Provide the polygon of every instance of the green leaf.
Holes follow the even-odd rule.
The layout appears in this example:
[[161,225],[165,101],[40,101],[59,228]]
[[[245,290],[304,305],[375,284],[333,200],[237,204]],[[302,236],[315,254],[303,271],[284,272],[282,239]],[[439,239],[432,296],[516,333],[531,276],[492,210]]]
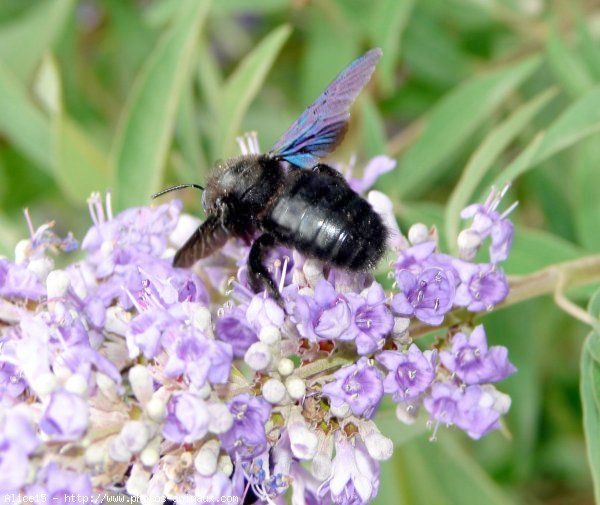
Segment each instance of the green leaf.
[[155,48],[143,68],[128,99],[114,143],[113,156],[116,173],[115,193],[117,210],[147,202],[150,195],[157,190],[160,184],[169,146],[172,139],[178,104],[186,82],[189,78],[199,31],[208,11],[209,1],[187,0],[180,3],[177,19]]
[[[397,170],[390,174],[389,179],[393,178],[397,181],[394,185],[394,196],[422,194],[440,175],[439,167],[441,163],[451,157],[516,87],[532,74],[539,65],[539,58],[533,58],[509,67],[471,79],[452,91],[437,104],[430,114],[422,135],[406,154]],[[384,182],[389,177],[382,177]]]
[[241,133],[239,130],[244,116],[253,99],[260,90],[267,75],[277,56],[291,32],[291,28],[287,25],[283,25],[272,32],[260,42],[252,52],[246,56],[227,80],[219,100],[220,109],[218,113],[217,124],[214,130],[213,151],[214,158],[222,158],[233,154],[234,150],[235,138]]
[[554,121],[545,134],[539,134],[527,147],[494,181],[495,187],[501,187],[507,182],[515,180],[516,178],[548,158],[600,130],[600,87],[597,86],[590,92],[573,103]]
[[[394,478],[399,491],[399,500],[394,498],[393,503],[434,503],[438,505],[451,505],[455,504],[466,505],[508,505],[513,503],[490,478],[483,469],[465,450],[462,446],[453,440],[453,435],[440,424],[438,441],[433,443],[425,437],[420,437],[400,447],[389,462],[383,462],[383,466],[392,464],[395,470]],[[373,503],[390,503],[377,498]]]
[[374,4],[372,12],[372,19],[370,24],[371,34],[375,46],[380,47],[383,51],[384,56],[378,66],[377,70],[380,80],[381,89],[385,95],[392,93],[395,87],[395,71],[401,45],[401,38],[413,8],[414,4],[414,0],[384,0]]
[[372,157],[384,153],[386,149],[386,134],[383,119],[372,99],[367,94],[359,100],[362,111],[363,128],[362,126],[363,136],[363,140],[364,150],[367,157]]
[[542,231],[517,226],[514,235],[514,239],[509,257],[503,265],[508,274],[519,275],[526,274],[553,264],[578,258],[586,254],[585,250],[555,235]]
[[53,166],[51,154],[51,131],[49,122],[39,109],[33,104],[23,86],[4,65],[0,62],[0,132],[26,156],[40,168],[50,172]]
[[580,60],[578,53],[572,50],[565,45],[555,27],[553,27],[550,32],[547,44],[547,56],[550,67],[563,88],[573,97],[578,97],[589,91],[593,85],[593,80],[586,68]]
[[581,360],[581,379],[580,388],[583,410],[583,422],[587,448],[588,458],[594,486],[594,491],[596,503],[600,503],[600,363],[594,359],[594,357],[590,350],[590,346],[594,345],[597,346],[599,337],[596,333],[591,333],[588,337],[583,348]]
[[26,13],[16,22],[2,26],[0,30],[0,59],[18,78],[24,82],[31,76],[36,66],[41,60],[44,54],[52,45],[55,39],[61,32],[66,21],[73,11],[74,0],[54,0],[33,3]]
[[598,218],[600,214],[600,200],[599,196],[600,182],[600,171],[598,165],[600,158],[600,135],[595,135],[581,144],[578,148],[575,159],[577,160],[574,167],[573,188],[574,201],[578,203],[573,208],[577,236],[582,245],[592,251],[600,251],[600,235],[598,231]]
[[581,57],[586,65],[589,73],[596,81],[600,81],[600,43],[594,39],[590,31],[588,24],[584,18],[580,15],[578,19],[577,28]]
[[63,108],[61,93],[61,80],[56,62],[51,55],[47,53],[42,63],[35,86],[51,118],[54,174],[57,182],[65,195],[72,199],[74,203],[80,204],[94,191],[103,191],[109,188],[111,169],[108,161],[104,154],[95,146],[84,130],[77,125],[66,113]]
[[551,89],[541,93],[533,99],[519,108],[488,134],[469,160],[449,200],[446,210],[445,223],[446,235],[449,241],[448,247],[456,253],[456,238],[459,231],[460,211],[470,203],[470,199],[488,171],[501,154],[520,133],[529,125],[532,120],[556,94],[556,90]]

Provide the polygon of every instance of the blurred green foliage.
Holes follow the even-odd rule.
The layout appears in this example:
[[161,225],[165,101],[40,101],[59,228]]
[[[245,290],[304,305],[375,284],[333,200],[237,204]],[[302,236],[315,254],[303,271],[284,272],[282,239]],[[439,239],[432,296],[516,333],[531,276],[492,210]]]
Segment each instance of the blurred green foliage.
[[[0,253],[11,255],[16,241],[27,233],[21,209],[28,206],[35,224],[54,218],[60,231],[73,230],[80,238],[89,224],[85,200],[91,190],[112,190],[117,208],[149,203],[149,194],[171,182],[203,182],[214,160],[235,154],[235,137],[245,130],[258,130],[263,148],[270,145],[343,67],[367,48],[380,45],[385,52],[374,81],[355,106],[350,132],[335,158],[346,162],[354,152],[362,159],[382,151],[398,158],[399,166],[378,183],[394,200],[402,224],[419,221],[437,225],[443,238],[452,239],[459,228],[457,212],[466,204],[482,197],[492,183],[515,180],[511,195],[522,203],[514,214],[518,228],[513,252],[505,267],[509,274],[525,274],[554,263],[600,252],[600,5],[592,0],[214,0],[38,0],[2,0],[0,12]],[[392,408],[381,410],[380,423],[398,445],[395,457],[383,466],[379,503],[429,504],[593,503],[592,472],[600,480],[600,337],[566,316],[544,297],[494,313],[484,318],[491,340],[509,346],[511,358],[520,371],[501,386],[514,400],[505,430],[476,443],[450,430],[441,430],[438,443],[430,443],[426,432],[396,422]],[[190,211],[200,211],[197,194],[182,194]],[[582,304],[590,294],[589,288],[571,294]],[[594,298],[589,311],[597,320],[600,296]],[[583,431],[584,419],[589,438],[589,465]]]

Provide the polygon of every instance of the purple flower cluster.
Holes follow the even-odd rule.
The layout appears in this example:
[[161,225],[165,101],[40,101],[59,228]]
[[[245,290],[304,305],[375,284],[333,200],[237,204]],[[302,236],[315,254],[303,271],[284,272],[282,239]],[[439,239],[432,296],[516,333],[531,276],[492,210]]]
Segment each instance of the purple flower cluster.
[[[418,410],[426,410],[435,437],[439,423],[456,426],[475,439],[497,428],[511,401],[493,386],[515,371],[503,346],[488,346],[484,329],[456,323],[434,348],[423,350],[412,340],[421,324],[440,326],[454,306],[473,312],[486,311],[506,298],[509,286],[498,262],[506,259],[512,238],[512,223],[496,210],[504,193],[494,192],[485,204],[466,208],[462,215],[473,222],[459,237],[460,258],[440,253],[435,230],[414,224],[406,239],[399,231],[386,196],[373,191],[367,196],[390,229],[390,246],[395,253],[391,293],[368,273],[348,273],[279,246],[265,262],[282,295],[283,307],[264,293],[253,293],[247,284],[246,263],[250,246],[244,241],[232,239],[217,253],[201,261],[192,269],[172,268],[172,256],[198,223],[192,217],[180,215],[181,203],[131,209],[113,217],[110,203],[93,194],[89,202],[93,225],[82,241],[83,258],[61,269],[55,267],[53,254],[67,254],[76,247],[72,237],[58,238],[49,225],[42,226],[17,246],[15,261],[0,259],[0,398],[5,409],[0,414],[0,492],[88,495],[122,486],[129,495],[178,497],[189,495],[205,498],[235,495],[244,500],[250,491],[262,502],[274,503],[289,491],[293,503],[368,503],[376,496],[379,484],[379,462],[392,456],[393,443],[377,430],[376,415],[385,394],[396,404],[399,419],[413,421]],[[382,155],[369,162],[361,180],[346,170],[346,179],[357,192],[365,192],[380,174],[393,169],[394,161]],[[472,261],[485,239],[490,238],[489,262]],[[241,140],[248,153],[256,149],[255,138]]]

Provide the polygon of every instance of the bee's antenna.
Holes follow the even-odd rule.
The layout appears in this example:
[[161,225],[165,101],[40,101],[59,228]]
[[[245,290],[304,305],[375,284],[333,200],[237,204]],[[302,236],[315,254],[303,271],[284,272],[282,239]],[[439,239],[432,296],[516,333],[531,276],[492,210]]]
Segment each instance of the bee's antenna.
[[201,186],[197,184],[182,184],[170,187],[152,195],[151,198],[156,198],[160,196],[169,192],[189,187],[193,187],[200,190],[204,190],[204,187]]

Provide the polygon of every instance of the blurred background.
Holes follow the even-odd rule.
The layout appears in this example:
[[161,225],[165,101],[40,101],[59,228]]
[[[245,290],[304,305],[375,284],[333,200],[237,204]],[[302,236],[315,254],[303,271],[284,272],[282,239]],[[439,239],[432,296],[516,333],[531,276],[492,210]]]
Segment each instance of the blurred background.
[[[60,234],[71,230],[80,240],[90,224],[86,200],[91,191],[112,191],[115,210],[150,203],[149,194],[171,183],[202,182],[216,159],[237,154],[235,136],[255,129],[265,151],[348,62],[375,45],[385,50],[374,79],[354,107],[350,131],[334,159],[345,164],[356,155],[356,172],[373,155],[386,153],[398,159],[398,168],[377,183],[393,200],[403,229],[416,222],[437,225],[445,250],[453,250],[460,208],[482,199],[492,185],[515,180],[506,202],[521,201],[513,216],[518,226],[513,251],[504,267],[509,275],[527,274],[559,261],[570,260],[600,252],[600,75],[600,2],[588,0],[213,0],[1,0],[0,5],[0,253],[12,257],[16,242],[28,234],[22,208],[28,207],[35,226],[53,219]],[[514,399],[505,429],[475,443],[462,433],[442,429],[434,443],[423,426],[405,427],[395,419],[393,408],[382,408],[378,422],[398,446],[394,458],[383,465],[378,503],[426,504],[593,504],[592,476],[586,453],[579,386],[580,353],[588,328],[559,311],[548,296],[489,314],[484,319],[490,341],[505,344],[519,372],[499,386]],[[202,213],[197,193],[180,192],[189,212]],[[594,290],[588,286],[568,293],[583,307]]]

